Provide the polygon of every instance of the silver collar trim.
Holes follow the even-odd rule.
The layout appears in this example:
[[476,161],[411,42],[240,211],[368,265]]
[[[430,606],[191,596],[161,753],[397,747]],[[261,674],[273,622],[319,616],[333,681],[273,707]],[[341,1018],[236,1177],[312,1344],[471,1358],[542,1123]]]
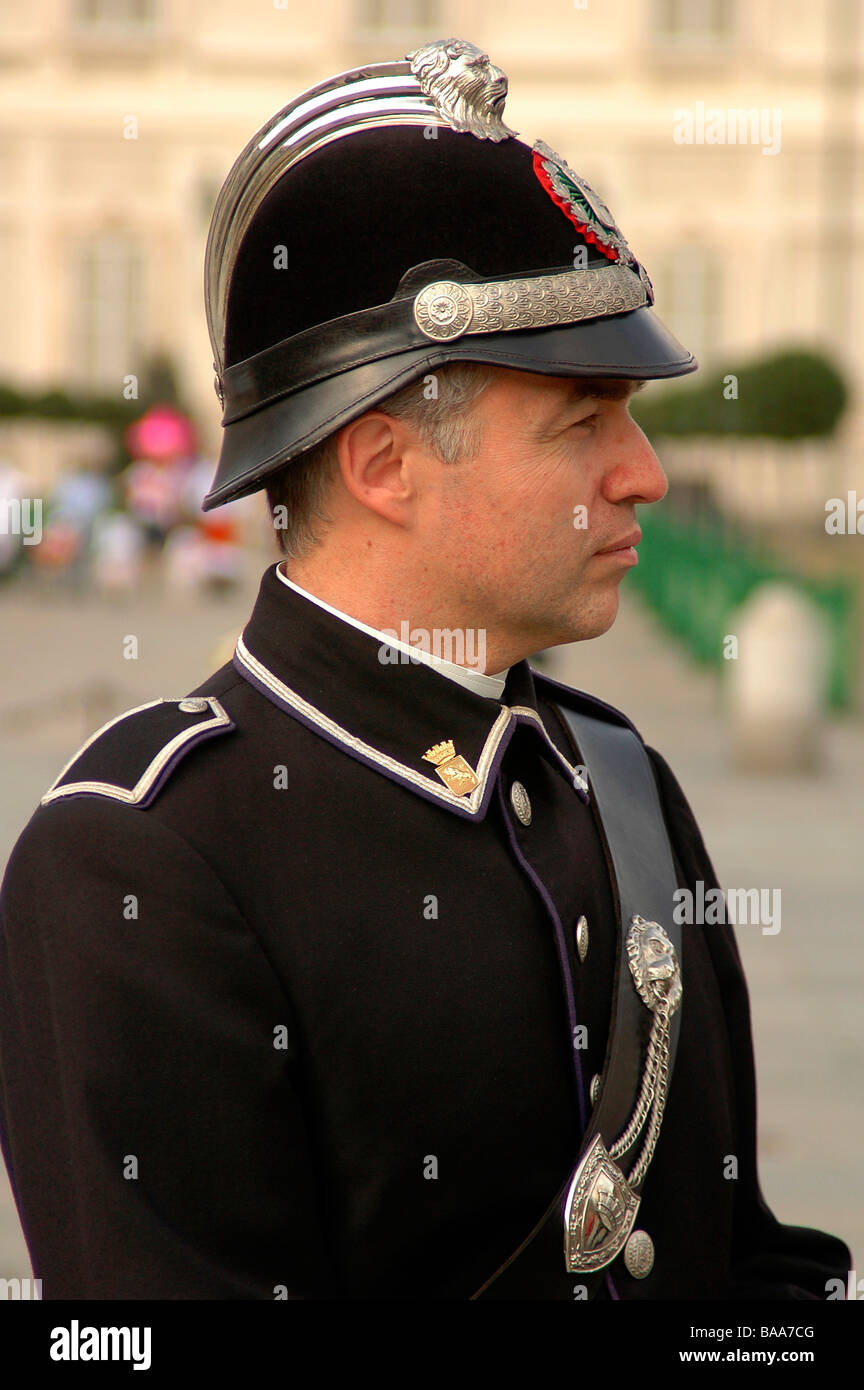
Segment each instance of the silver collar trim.
[[439,787],[428,777],[355,736],[307,701],[283,682],[248,650],[241,634],[238,638],[235,650],[235,659],[277,698],[278,702],[287,705],[333,739],[367,760],[448,805],[476,816],[480,813],[491,768],[501,740],[513,717],[518,716],[531,720],[572,780],[575,770],[554,745],[537,713],[528,707],[503,706],[486,740],[475,770],[479,780],[478,786],[467,796],[456,796],[443,784]]

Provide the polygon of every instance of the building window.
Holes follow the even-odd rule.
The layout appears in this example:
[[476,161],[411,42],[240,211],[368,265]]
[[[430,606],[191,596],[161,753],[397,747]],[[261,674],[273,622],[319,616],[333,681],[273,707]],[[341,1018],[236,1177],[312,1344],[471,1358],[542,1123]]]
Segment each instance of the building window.
[[72,264],[72,292],[71,373],[75,386],[93,391],[120,392],[124,376],[139,371],[144,332],[144,264],[142,250],[138,241],[123,232],[99,233],[74,247]]
[[652,260],[651,271],[656,293],[658,311],[663,321],[704,367],[723,348],[722,285],[719,259],[711,250],[693,245],[683,245],[668,254]]
[[430,35],[441,26],[441,0],[355,0],[355,30],[359,33],[376,33],[392,31]]
[[72,0],[71,19],[73,28],[80,32],[101,31],[138,31],[152,29],[156,24],[158,18],[159,0]]
[[660,41],[709,43],[728,40],[732,36],[735,20],[735,5],[728,0],[654,0],[654,36]]

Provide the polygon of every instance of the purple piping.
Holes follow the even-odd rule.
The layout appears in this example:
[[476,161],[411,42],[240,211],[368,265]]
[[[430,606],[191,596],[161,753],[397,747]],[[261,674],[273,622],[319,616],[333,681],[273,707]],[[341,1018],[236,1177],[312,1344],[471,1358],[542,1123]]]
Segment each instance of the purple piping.
[[579,1049],[572,1047],[572,1040],[578,1023],[573,985],[568,963],[564,930],[553,901],[545,885],[522,854],[506,809],[502,787],[499,780],[497,784],[504,819],[513,852],[540,896],[553,923],[561,970],[564,983],[577,1088],[580,1121],[583,1135],[586,1127],[586,1114],[584,1084]]
[[189,738],[178,748],[165,765],[154,785],[138,805],[143,807],[148,806],[161,788],[166,777],[186,755],[192,749],[212,737],[233,730],[236,726],[233,720],[214,727],[204,728],[200,732]]

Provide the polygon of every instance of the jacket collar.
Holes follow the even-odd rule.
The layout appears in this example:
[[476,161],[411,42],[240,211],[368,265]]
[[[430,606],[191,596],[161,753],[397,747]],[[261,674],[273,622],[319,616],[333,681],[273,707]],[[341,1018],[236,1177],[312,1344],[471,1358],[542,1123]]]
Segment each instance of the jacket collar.
[[508,671],[491,676],[466,666],[460,666],[420,647],[411,647],[408,642],[409,632],[407,623],[403,623],[405,642],[396,637],[395,633],[384,633],[338,610],[287,578],[283,572],[280,564],[276,566],[276,577],[279,582],[297,591],[314,604],[327,610],[346,623],[372,636],[380,643],[386,639],[392,663],[399,664],[399,652],[405,653],[414,661],[419,660],[425,662],[465,687],[484,697],[501,699]]
[[[538,750],[560,774],[572,781],[575,769],[552,743],[541,720],[531,671],[525,660],[510,668],[501,702],[471,692],[422,662],[386,660],[393,655],[374,638],[280,582],[274,565],[264,573],[256,606],[235,648],[234,663],[238,673],[274,704],[334,746],[415,793],[465,818],[483,819],[493,792],[497,770],[518,725],[527,725],[536,733]],[[423,756],[428,749],[449,739],[479,779],[477,787],[463,796],[455,794]]]

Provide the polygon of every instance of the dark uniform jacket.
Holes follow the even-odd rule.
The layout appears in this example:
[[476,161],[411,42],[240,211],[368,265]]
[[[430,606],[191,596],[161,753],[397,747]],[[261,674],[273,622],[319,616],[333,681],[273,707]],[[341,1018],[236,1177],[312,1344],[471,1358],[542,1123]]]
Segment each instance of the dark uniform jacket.
[[[617,921],[610,875],[591,802],[573,781],[578,758],[557,706],[571,706],[626,725],[623,714],[517,664],[500,702],[472,693],[423,663],[381,661],[379,642],[282,585],[271,568],[235,657],[185,701],[160,701],[113,722],[77,756],[19,839],[4,882],[0,944],[0,1138],[43,1298],[268,1299],[468,1299],[533,1228],[575,1162],[590,1109],[589,1084],[604,1064],[615,965]],[[746,987],[730,929],[684,928],[682,1025],[675,1071],[637,1222],[655,1242],[654,1270],[637,1281],[617,1258],[599,1296],[626,1299],[825,1298],[828,1278],[846,1279],[849,1251],[833,1236],[779,1225],[761,1198],[756,1174],[754,1073]],[[717,882],[688,804],[662,757],[650,751],[681,886]],[[451,793],[423,752],[446,738],[477,772],[481,784],[466,798]],[[515,780],[528,792],[531,824],[523,824],[510,798]],[[589,921],[589,950],[580,962],[573,932],[581,914]]]

